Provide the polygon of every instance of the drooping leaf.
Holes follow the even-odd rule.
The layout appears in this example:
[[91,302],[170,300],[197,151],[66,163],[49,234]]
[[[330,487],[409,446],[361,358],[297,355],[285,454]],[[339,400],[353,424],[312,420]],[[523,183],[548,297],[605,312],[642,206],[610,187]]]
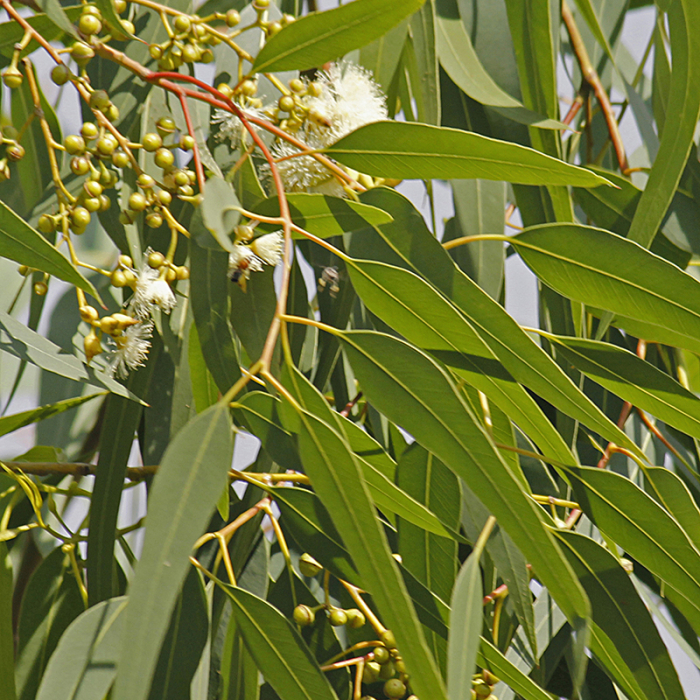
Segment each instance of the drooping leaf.
[[241,588],[225,585],[223,589],[232,602],[233,613],[248,650],[258,667],[282,700],[333,700],[337,698],[328,680],[321,671],[297,632],[289,621],[269,603]]
[[[341,235],[345,232],[359,229],[369,225],[378,225],[390,222],[392,218],[389,214],[376,207],[348,200],[321,194],[291,193],[286,196],[293,223],[318,237],[325,238],[332,236]],[[272,197],[262,201],[254,207],[254,212],[263,216],[280,217],[278,197]],[[264,223],[259,225],[259,230],[272,230],[282,226]],[[293,231],[293,238],[303,239],[303,235]]]
[[6,680],[0,685],[0,700],[17,700],[14,677],[14,642],[12,624],[12,598],[13,578],[12,567],[6,543],[0,541],[0,676]]
[[189,566],[188,557],[194,543],[205,527],[219,497],[225,486],[232,456],[232,436],[227,407],[216,404],[198,415],[185,426],[170,444],[162,460],[149,500],[149,523],[142,553],[130,591],[121,661],[115,687],[115,699],[146,700],[161,644],[166,634],[171,613],[180,587]]
[[30,268],[38,269],[76,286],[91,295],[97,300],[101,302],[99,295],[92,284],[57,250],[38,232],[30,226],[2,201],[0,201],[0,256],[13,260]]
[[361,48],[383,35],[409,15],[419,9],[425,0],[411,0],[398,4],[393,0],[356,0],[345,5],[323,12],[309,14],[290,25],[266,43],[255,59],[253,71],[264,72],[298,69],[303,70],[315,67],[336,59],[355,49]]
[[[340,336],[357,377],[372,404],[415,437],[418,442],[437,456],[472,488],[482,501],[489,503],[492,512],[524,554],[570,618],[586,617],[587,601],[545,526],[542,513],[526,495],[521,482],[510,472],[486,434],[462,401],[447,374],[431,359],[403,341],[379,333],[357,331],[344,333]],[[561,563],[552,570],[555,560]],[[563,583],[565,575],[569,583]]]
[[477,178],[527,184],[572,185],[591,187],[608,184],[606,180],[589,170],[568,164],[527,147],[460,130],[406,122],[380,121],[361,127],[324,150],[348,167],[379,177],[405,179],[448,179]]
[[127,597],[119,597],[103,601],[85,611],[73,621],[61,638],[57,647],[48,664],[36,696],[37,700],[90,700],[106,695],[115,677],[122,640],[125,617],[124,613],[127,603]]
[[591,306],[642,322],[653,334],[643,336],[649,340],[663,340],[666,333],[671,332],[676,340],[689,349],[700,350],[700,283],[691,276],[632,241],[600,229],[572,224],[555,224],[532,227],[512,238],[511,243],[527,264],[541,280],[560,293]]

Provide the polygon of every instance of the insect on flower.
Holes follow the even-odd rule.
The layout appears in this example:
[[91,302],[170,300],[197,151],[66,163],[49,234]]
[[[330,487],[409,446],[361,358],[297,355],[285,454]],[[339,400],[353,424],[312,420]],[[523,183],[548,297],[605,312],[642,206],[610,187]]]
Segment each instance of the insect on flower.
[[318,281],[318,292],[320,293],[324,291],[327,286],[329,291],[331,297],[334,299],[340,290],[339,283],[340,279],[340,275],[337,267],[329,266],[323,269],[321,276]]

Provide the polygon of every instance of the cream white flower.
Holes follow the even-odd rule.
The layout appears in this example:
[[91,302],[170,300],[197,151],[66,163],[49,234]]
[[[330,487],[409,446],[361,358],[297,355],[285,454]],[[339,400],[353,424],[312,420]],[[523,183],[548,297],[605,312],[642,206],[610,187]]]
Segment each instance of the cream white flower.
[[[216,138],[219,141],[229,140],[232,149],[237,148],[242,141],[244,141],[247,134],[247,130],[239,118],[230,112],[220,109],[216,109],[213,114],[211,120],[212,124],[218,124],[219,128]],[[248,106],[243,109],[244,114],[259,118],[269,118],[263,109]]]
[[263,262],[250,247],[243,245],[235,244],[233,250],[229,255],[229,260],[228,275],[231,280],[237,282],[240,278],[249,279],[251,272],[263,271]]
[[262,261],[268,265],[275,266],[281,261],[284,241],[283,233],[280,231],[264,235],[254,240],[251,244],[251,249]]
[[138,318],[147,318],[151,313],[153,306],[158,306],[163,311],[169,314],[176,304],[176,298],[168,282],[159,278],[160,274],[159,270],[151,268],[147,261],[153,249],[148,248],[144,254],[141,270],[139,271],[133,296],[129,305],[129,309]]
[[[308,95],[301,98],[308,111],[308,117],[303,126],[295,135],[312,149],[322,149],[333,144],[352,131],[369,123],[385,119],[388,115],[385,98],[369,72],[355,64],[345,62],[331,66],[329,70],[320,74],[316,82],[322,89],[318,97]],[[345,192],[342,185],[325,166],[309,156],[299,156],[277,163],[278,171],[286,189],[291,192],[316,192],[344,197]],[[300,152],[295,147],[283,140],[278,140],[273,146],[272,151],[275,158],[280,159]]]
[[110,364],[111,371],[116,374],[124,380],[132,370],[144,365],[151,345],[150,339],[153,331],[153,323],[149,321],[143,321],[129,327],[119,336],[114,339],[117,347]]

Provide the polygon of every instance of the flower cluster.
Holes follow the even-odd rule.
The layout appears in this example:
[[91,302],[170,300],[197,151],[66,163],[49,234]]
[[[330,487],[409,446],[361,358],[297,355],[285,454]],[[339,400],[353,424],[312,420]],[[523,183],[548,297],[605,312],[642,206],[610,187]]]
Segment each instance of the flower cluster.
[[[354,64],[343,62],[332,66],[317,77],[318,95],[308,94],[301,98],[302,105],[307,111],[307,117],[302,126],[294,135],[315,150],[330,146],[352,131],[369,123],[385,119],[388,115],[385,98],[369,72]],[[280,140],[273,145],[272,153],[276,159],[285,159],[276,164],[286,190],[293,192],[315,192],[340,196],[345,194],[343,187],[324,165],[310,156],[291,157],[300,151],[286,141]]]
[[154,325],[151,316],[156,307],[166,313],[170,313],[176,304],[176,298],[169,283],[161,272],[170,269],[161,264],[162,255],[148,248],[144,254],[140,271],[129,270],[137,278],[133,287],[133,294],[126,308],[126,314],[118,314],[131,320],[128,324],[120,324],[109,334],[114,342],[115,348],[110,361],[110,369],[121,378],[126,378],[129,372],[144,365],[150,348]]
[[249,279],[251,272],[262,271],[264,263],[273,267],[281,261],[284,241],[282,232],[278,231],[260,237],[247,244],[240,240],[236,242],[232,251],[229,255],[229,266],[228,273],[230,279],[245,288],[245,282]]

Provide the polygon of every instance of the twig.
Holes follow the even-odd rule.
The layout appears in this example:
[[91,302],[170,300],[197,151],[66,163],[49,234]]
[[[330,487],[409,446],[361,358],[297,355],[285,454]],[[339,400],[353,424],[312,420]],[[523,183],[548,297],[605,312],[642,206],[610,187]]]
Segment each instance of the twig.
[[583,77],[592,89],[600,105],[606,121],[611,140],[615,149],[620,169],[625,174],[629,166],[617,121],[611,106],[609,98],[589,57],[582,38],[566,0],[562,1],[562,17],[567,28],[573,49],[578,60]]

